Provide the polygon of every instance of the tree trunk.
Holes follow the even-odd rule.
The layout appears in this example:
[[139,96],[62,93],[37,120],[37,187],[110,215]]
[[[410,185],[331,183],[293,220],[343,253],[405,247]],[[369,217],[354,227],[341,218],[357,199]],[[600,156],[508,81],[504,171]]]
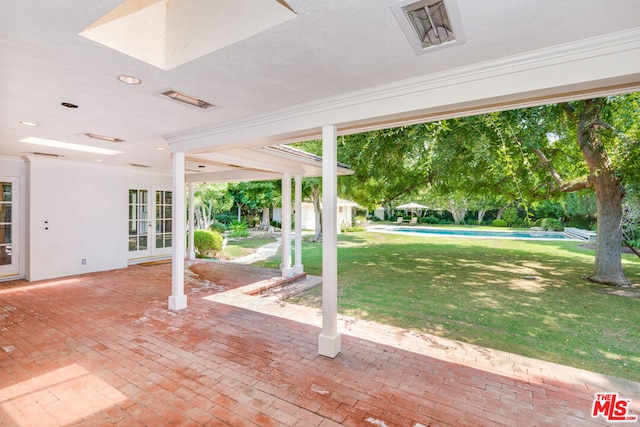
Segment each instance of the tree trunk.
[[623,273],[621,261],[622,237],[621,223],[622,219],[622,201],[624,194],[624,189],[610,172],[593,178],[593,183],[596,195],[597,217],[596,251],[594,273],[588,277],[591,281],[599,283],[618,286],[630,284]]
[[486,212],[486,209],[479,209],[478,212],[477,219],[477,223],[480,224],[482,223],[484,216]]
[[270,210],[268,207],[264,207],[266,208],[263,208],[262,222],[262,226],[264,229],[268,229],[270,225],[270,219],[269,221],[270,215]]
[[[590,172],[588,180],[595,190],[597,210],[597,226],[596,251],[594,273],[587,278],[594,282],[610,285],[620,286],[629,284],[622,270],[621,250],[622,246],[622,200],[624,196],[624,189],[616,176],[600,135],[598,133],[608,126],[600,121],[600,111],[605,101],[601,99],[585,100],[584,108],[580,114],[577,123],[577,141]],[[575,118],[575,111],[568,104],[564,104],[565,112]]]
[[315,236],[312,240],[317,242],[322,241],[322,218],[321,199],[321,195],[318,187],[313,187],[311,191],[312,192],[311,197],[314,208],[315,216]]

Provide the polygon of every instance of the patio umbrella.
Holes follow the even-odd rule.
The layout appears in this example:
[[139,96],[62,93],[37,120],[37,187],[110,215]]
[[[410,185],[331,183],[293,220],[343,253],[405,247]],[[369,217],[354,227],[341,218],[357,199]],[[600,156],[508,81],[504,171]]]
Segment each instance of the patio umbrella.
[[411,202],[406,204],[402,205],[396,207],[396,209],[402,209],[406,211],[410,209],[412,216],[414,216],[414,209],[427,209],[428,207],[417,203]]

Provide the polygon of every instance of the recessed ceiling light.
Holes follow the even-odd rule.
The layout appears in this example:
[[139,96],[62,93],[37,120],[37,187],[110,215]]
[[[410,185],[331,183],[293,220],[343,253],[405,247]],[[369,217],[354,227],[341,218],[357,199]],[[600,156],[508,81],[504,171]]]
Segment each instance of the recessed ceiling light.
[[160,146],[155,148],[157,149],[155,150],[162,151],[166,151],[167,149],[167,147],[164,147]]
[[113,150],[104,148],[88,146],[84,145],[70,143],[48,139],[35,137],[28,137],[19,141],[21,142],[43,146],[51,147],[84,152],[89,152],[99,154],[110,155],[121,154],[122,151]]
[[122,75],[118,76],[118,80],[124,83],[132,85],[137,85],[141,83],[140,79],[134,76],[126,75]]
[[74,109],[78,108],[78,105],[77,105],[70,103],[66,102],[62,102],[61,105],[67,108]]
[[36,127],[40,126],[39,125],[38,123],[26,121],[20,121],[19,123],[25,126]]
[[103,159],[94,159],[95,162],[103,162]]
[[122,139],[111,137],[96,134],[90,133],[85,133],[84,135],[90,138],[96,139],[109,142],[118,143],[124,142],[124,140]]

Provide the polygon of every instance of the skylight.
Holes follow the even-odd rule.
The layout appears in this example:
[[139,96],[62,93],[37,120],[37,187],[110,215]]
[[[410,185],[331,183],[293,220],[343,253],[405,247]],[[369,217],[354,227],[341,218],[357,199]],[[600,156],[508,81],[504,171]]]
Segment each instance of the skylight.
[[123,152],[120,151],[103,148],[71,143],[48,139],[35,137],[28,137],[21,140],[20,142],[42,146],[77,151],[95,153],[95,154],[112,155],[120,154]]
[[297,14],[282,0],[215,0],[124,0],[114,9],[79,34],[84,37],[165,70],[169,70],[215,51],[246,39],[294,18]]
[[392,10],[403,31],[416,52],[420,54],[429,49],[464,41],[462,34],[459,16],[455,0],[422,0],[418,1],[412,0],[406,0],[392,6]]

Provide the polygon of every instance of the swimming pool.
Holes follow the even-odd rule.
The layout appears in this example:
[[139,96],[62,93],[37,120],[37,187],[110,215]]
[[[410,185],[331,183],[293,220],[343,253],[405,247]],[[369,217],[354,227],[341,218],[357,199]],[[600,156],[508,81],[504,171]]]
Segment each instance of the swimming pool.
[[418,235],[444,236],[453,237],[488,238],[515,239],[528,240],[532,239],[539,240],[563,240],[576,241],[578,240],[562,232],[532,231],[507,231],[476,230],[454,229],[448,229],[429,227],[374,227],[369,230],[374,231],[403,234]]

